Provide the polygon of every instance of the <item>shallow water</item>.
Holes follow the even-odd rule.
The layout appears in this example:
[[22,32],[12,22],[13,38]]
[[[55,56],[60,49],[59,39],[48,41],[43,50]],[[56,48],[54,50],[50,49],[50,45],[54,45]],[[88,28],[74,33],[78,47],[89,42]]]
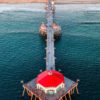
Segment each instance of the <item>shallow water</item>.
[[[22,93],[22,89],[20,81],[23,80],[25,81],[23,82],[27,82],[33,78],[35,78],[39,72],[40,69],[45,69],[45,60],[43,59],[45,56],[45,49],[44,49],[46,45],[44,41],[41,38],[38,33],[41,22],[45,21],[45,12],[40,10],[36,11],[32,10],[32,11],[21,10],[20,8],[20,10],[12,11],[13,10],[7,11],[2,11],[0,14],[0,81],[0,100],[30,100],[26,95],[25,98],[22,98],[21,93]],[[55,20],[62,28],[62,36],[60,40],[55,42],[56,52],[55,50],[56,62],[56,67],[57,69],[61,69],[63,74],[67,77],[72,79],[72,80],[76,81],[77,78],[80,79],[79,88],[80,96],[74,95],[71,100],[99,100],[100,96],[100,42],[100,11],[94,10],[75,11],[61,10],[57,10],[55,18]]]

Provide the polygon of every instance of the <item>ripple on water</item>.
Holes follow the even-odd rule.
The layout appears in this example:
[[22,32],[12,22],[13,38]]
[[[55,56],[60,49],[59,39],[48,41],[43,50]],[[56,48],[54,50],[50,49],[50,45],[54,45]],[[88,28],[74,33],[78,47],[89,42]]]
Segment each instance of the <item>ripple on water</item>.
[[[23,80],[26,82],[37,76],[37,74],[39,74],[40,69],[45,69],[45,60],[43,59],[45,56],[45,49],[44,49],[46,45],[44,41],[39,37],[38,33],[39,25],[40,27],[42,21],[45,21],[45,16],[44,12],[33,12],[35,13],[22,11],[21,12],[17,11],[16,12],[12,11],[10,12],[6,12],[1,14],[0,23],[0,81],[0,100],[23,100],[22,95],[21,97],[22,87],[20,81]],[[56,61],[56,67],[57,69],[61,69],[65,76],[66,76],[74,80],[75,82],[78,77],[80,79],[79,88],[80,95],[76,97],[76,95],[71,98],[74,100],[95,100],[100,98],[99,93],[100,95],[100,83],[99,85],[100,79],[100,37],[99,24],[92,24],[84,25],[78,22],[85,20],[86,22],[88,19],[93,21],[94,20],[98,19],[100,21],[99,13],[87,14],[87,12],[67,12],[66,11],[62,12],[57,11],[56,14],[55,21],[62,26],[62,36],[60,40],[56,42],[55,43],[56,50],[55,54],[57,58]],[[26,95],[25,100],[29,99]]]

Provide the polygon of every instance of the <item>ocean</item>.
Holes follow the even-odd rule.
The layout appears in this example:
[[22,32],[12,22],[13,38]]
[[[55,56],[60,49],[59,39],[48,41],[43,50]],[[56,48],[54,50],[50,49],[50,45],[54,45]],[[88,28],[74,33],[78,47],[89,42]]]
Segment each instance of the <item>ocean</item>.
[[[0,100],[30,100],[29,96],[22,97],[22,89],[23,91],[22,85],[19,81],[23,80],[25,84],[27,82],[34,78],[40,73],[40,69],[45,70],[45,61],[44,59],[46,55],[45,49],[46,45],[45,41],[43,40],[39,34],[39,28],[42,22],[46,22],[46,13],[44,8],[45,4],[17,4],[19,5],[13,4],[14,5],[6,4],[0,4]],[[61,72],[67,77],[75,81],[80,78],[79,86],[78,87],[80,95],[76,95],[76,94],[72,96],[72,100],[99,100],[100,98],[100,5],[96,4],[92,5],[88,4],[82,5],[77,5],[69,4],[67,5],[56,5],[55,22],[61,26],[62,28],[62,35],[60,39],[55,42],[55,46],[56,48],[55,52],[56,60],[56,68],[57,70],[61,69]]]

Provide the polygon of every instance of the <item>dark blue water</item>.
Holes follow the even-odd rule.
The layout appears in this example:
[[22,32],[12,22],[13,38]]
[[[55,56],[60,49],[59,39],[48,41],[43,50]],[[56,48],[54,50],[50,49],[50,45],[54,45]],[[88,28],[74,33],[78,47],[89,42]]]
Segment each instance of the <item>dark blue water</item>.
[[[23,82],[27,82],[33,78],[35,78],[39,73],[40,69],[45,69],[45,60],[43,59],[45,56],[45,49],[44,49],[46,45],[39,35],[38,32],[41,22],[45,21],[45,12],[41,12],[21,11],[8,11],[0,13],[0,100],[29,100],[29,99],[26,95],[23,99],[21,95],[22,93],[22,87],[20,81],[23,80],[25,81]],[[76,81],[77,77],[79,80],[80,78],[79,87],[80,96],[74,95],[71,100],[99,100],[100,98],[100,22],[100,12],[98,11],[65,11],[58,11],[56,12],[55,21],[62,26],[62,36],[60,40],[55,43],[56,50],[55,54],[57,58],[56,61],[56,67],[57,69],[61,69],[63,74],[67,77],[72,79],[72,80]],[[89,23],[84,23],[88,21],[89,21],[91,22]]]

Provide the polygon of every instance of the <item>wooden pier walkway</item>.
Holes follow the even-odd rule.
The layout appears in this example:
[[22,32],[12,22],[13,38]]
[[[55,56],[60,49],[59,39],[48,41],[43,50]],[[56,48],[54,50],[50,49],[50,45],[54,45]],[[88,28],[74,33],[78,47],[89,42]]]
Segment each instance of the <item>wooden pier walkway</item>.
[[54,49],[54,36],[53,23],[53,15],[54,17],[53,13],[54,7],[53,9],[54,6],[52,4],[52,0],[48,0],[47,5],[47,42],[46,55],[46,70],[55,70],[55,62]]

